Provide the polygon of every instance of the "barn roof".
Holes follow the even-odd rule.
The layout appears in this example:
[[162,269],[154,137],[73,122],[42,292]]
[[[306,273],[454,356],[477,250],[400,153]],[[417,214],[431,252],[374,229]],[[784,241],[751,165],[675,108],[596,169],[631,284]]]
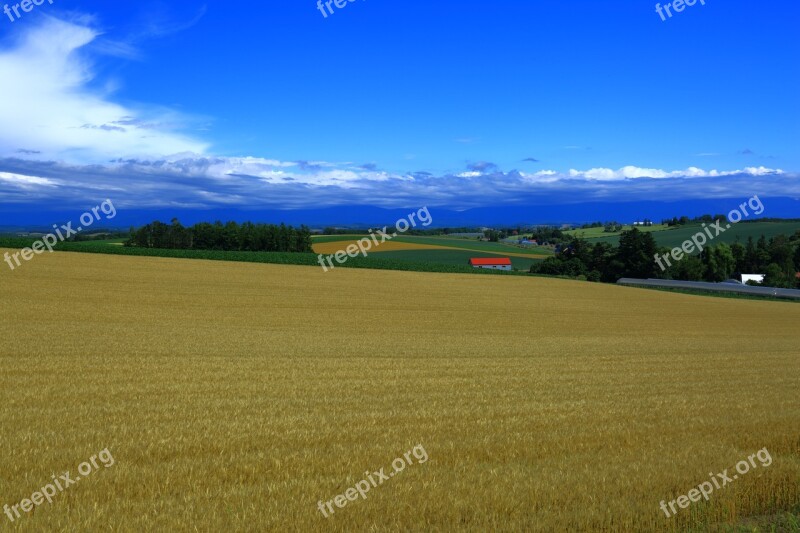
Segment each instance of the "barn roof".
[[485,266],[496,265],[509,266],[512,264],[510,258],[503,258],[500,257],[496,258],[471,258],[469,263],[473,266]]

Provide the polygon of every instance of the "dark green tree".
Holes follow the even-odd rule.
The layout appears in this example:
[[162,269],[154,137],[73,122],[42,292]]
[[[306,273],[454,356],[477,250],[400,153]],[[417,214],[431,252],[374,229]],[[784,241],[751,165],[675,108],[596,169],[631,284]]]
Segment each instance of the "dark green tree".
[[619,277],[650,278],[655,277],[659,269],[655,262],[655,256],[657,249],[656,243],[651,233],[644,233],[635,228],[631,230],[621,233],[619,247],[617,251],[617,259],[622,265],[622,271]]

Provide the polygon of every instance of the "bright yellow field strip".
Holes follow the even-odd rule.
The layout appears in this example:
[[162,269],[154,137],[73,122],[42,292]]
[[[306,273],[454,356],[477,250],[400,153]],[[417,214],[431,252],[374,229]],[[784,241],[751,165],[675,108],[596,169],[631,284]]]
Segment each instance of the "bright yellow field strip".
[[[554,279],[341,269],[171,259],[56,253],[38,256],[15,271],[0,270],[0,505],[13,505],[100,450],[109,447],[117,464],[82,480],[13,525],[0,513],[1,529],[32,531],[641,531],[708,530],[755,516],[772,516],[800,502],[800,353],[800,304],[710,298]],[[673,499],[765,447],[774,460],[670,519],[659,509],[659,501]],[[325,519],[316,507],[381,468],[417,444],[423,444],[430,460],[411,467]]]
[[[387,241],[377,245],[373,243],[373,247],[367,253],[406,250],[416,250],[455,249],[453,248],[435,245],[428,245],[412,243],[408,243],[393,241]],[[349,246],[357,243],[358,240],[342,241],[323,243],[319,243],[313,244],[314,253],[327,255],[336,253],[344,250]]]
[[[506,256],[527,258],[532,259],[549,257],[545,255],[541,255],[514,253],[509,253],[496,251],[469,249],[445,246],[391,241],[387,241],[373,248],[368,253],[377,253],[390,251],[407,250],[453,250],[458,251],[473,252],[480,256]],[[356,244],[359,240],[350,240],[346,241],[341,241],[313,244],[313,251],[318,254],[329,255],[345,250],[349,245]]]

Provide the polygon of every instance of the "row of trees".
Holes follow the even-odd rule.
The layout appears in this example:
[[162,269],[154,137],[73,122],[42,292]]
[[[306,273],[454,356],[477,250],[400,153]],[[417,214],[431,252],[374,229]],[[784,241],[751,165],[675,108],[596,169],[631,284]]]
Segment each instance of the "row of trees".
[[173,219],[170,225],[157,221],[137,229],[131,228],[130,238],[124,245],[134,247],[172,249],[183,249],[237,251],[312,252],[311,232],[305,225],[297,228],[283,224],[279,225],[229,222],[225,224],[219,221],[213,223],[199,223],[189,227],[183,227],[177,219]]
[[[705,214],[700,216],[691,218],[685,216],[679,217],[674,217],[671,219],[663,219],[661,223],[670,227],[684,225],[691,223],[712,223],[717,220],[727,220],[727,216],[723,214],[719,214],[713,215],[709,214]],[[767,219],[758,219],[763,221]]]
[[501,240],[505,239],[512,234],[506,230],[498,230],[488,229],[484,231],[484,237],[490,242],[498,242]]
[[729,279],[737,274],[765,274],[763,285],[772,287],[791,288],[800,288],[796,274],[800,266],[800,232],[791,237],[779,235],[768,240],[762,235],[756,242],[750,237],[744,245],[739,242],[731,244],[722,243],[705,249],[701,254],[685,257],[667,270],[664,277],[668,279],[695,280],[718,282]]
[[[726,215],[722,214],[713,215],[709,214],[706,214],[692,218],[685,216],[662,219],[661,224],[671,227],[685,225],[692,223],[711,223],[716,220],[726,220]],[[602,227],[608,232],[615,231],[620,231],[612,229],[610,231],[609,228],[622,227],[623,225],[615,221],[608,222],[595,222],[581,225],[579,229],[586,229]],[[643,221],[643,226],[653,226],[654,224],[652,220],[645,218]],[[760,220],[765,221],[768,219],[761,219]]]
[[593,244],[579,238],[572,238],[567,245],[559,247],[555,256],[532,265],[530,271],[534,273],[575,277],[585,277],[591,281],[614,282],[621,277],[649,278],[654,276],[654,258],[657,248],[655,241],[650,233],[644,233],[635,228],[622,233],[618,249],[605,242]]
[[624,227],[624,225],[620,223],[616,222],[610,222],[604,225],[604,232],[607,233],[614,233],[622,231]]
[[561,229],[551,226],[537,226],[530,228],[518,227],[514,228],[501,228],[496,230],[490,229],[484,231],[484,237],[491,242],[496,242],[514,236],[526,236],[530,235],[529,239],[537,241],[538,243],[559,244],[569,241],[570,239]]
[[584,240],[576,238],[558,250],[557,255],[531,267],[531,273],[577,277],[582,276],[589,280],[613,283],[621,277],[675,279],[679,280],[721,282],[741,273],[765,274],[764,285],[775,287],[800,288],[796,275],[800,262],[800,231],[790,237],[779,235],[767,240],[763,235],[756,241],[749,237],[745,245],[737,242],[730,245],[725,243],[706,248],[699,254],[684,257],[680,261],[670,260],[671,266],[662,261],[666,268],[663,272],[655,260],[655,256],[669,253],[671,249],[658,247],[651,233],[644,233],[635,228],[622,233],[617,249],[608,243],[591,244]]

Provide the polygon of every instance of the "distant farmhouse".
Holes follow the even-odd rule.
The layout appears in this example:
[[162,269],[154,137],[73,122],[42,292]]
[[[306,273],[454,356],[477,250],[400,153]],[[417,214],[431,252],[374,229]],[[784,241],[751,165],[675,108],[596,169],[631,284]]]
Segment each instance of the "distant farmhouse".
[[473,268],[502,270],[511,271],[512,269],[512,264],[510,258],[496,257],[498,258],[470,258],[469,263]]

